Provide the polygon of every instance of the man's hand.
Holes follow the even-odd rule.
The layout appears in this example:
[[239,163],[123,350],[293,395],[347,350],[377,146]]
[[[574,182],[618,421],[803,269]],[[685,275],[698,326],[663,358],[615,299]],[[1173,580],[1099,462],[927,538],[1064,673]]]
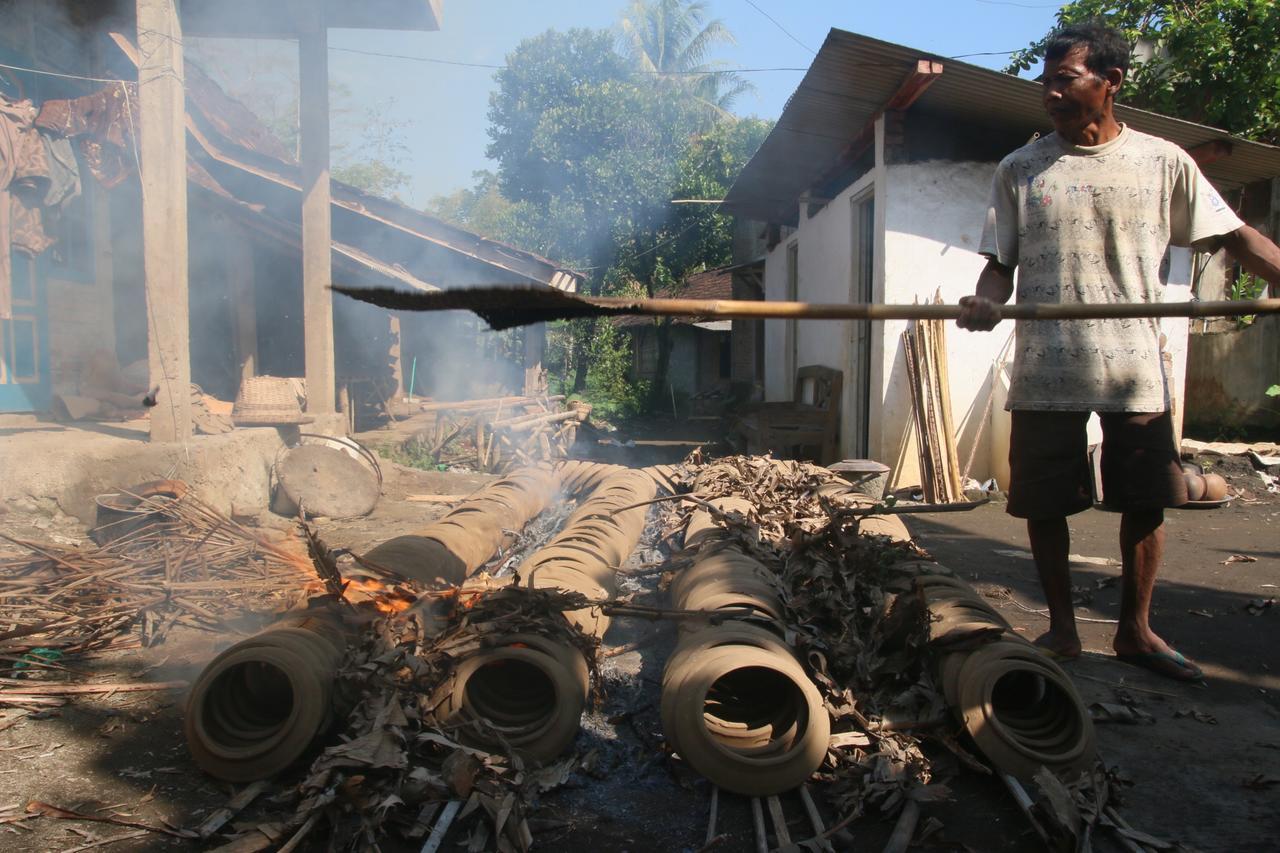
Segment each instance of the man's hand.
[[958,327],[972,331],[989,331],[997,325],[1002,318],[999,305],[991,300],[981,296],[965,296],[958,301],[962,310],[957,322]]
[[988,258],[988,262],[978,279],[975,295],[963,297],[959,300],[961,314],[956,323],[960,328],[972,331],[990,331],[1002,320],[1000,306],[1009,300],[1013,293],[1013,269],[997,262],[994,258]]

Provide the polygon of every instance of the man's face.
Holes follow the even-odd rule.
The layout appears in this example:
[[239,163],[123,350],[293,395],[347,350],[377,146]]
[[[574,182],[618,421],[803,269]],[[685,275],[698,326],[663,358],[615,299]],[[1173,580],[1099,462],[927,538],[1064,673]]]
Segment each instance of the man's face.
[[[1086,64],[1089,50],[1087,46],[1077,44],[1058,60],[1046,60],[1042,79],[1044,105],[1057,131],[1064,136],[1072,136],[1073,132],[1099,121],[1104,114],[1109,97],[1118,89],[1120,72],[1116,69],[1106,75],[1091,71]],[[1116,78],[1114,88],[1108,77]]]

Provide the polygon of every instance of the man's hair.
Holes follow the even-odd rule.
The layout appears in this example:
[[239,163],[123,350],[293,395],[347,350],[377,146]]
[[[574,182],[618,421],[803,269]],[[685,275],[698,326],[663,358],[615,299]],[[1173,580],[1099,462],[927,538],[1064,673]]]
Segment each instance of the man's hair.
[[1060,60],[1075,46],[1087,46],[1086,68],[1097,74],[1105,74],[1110,68],[1118,68],[1127,75],[1130,62],[1131,47],[1120,31],[1095,21],[1064,26],[1052,32],[1047,41],[1044,55],[1046,60]]

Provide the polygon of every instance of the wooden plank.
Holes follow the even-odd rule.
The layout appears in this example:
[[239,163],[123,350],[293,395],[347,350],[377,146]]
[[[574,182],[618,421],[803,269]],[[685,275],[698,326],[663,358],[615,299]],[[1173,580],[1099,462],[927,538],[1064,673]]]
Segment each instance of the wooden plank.
[[188,290],[187,173],[182,34],[175,0],[137,0],[136,13],[139,54],[139,151],[142,202],[144,287],[147,316],[150,386],[159,386],[158,403],[150,412],[150,439],[159,442],[187,441],[192,429],[190,383],[190,330]]
[[752,796],[751,801],[753,823],[755,834],[755,846],[757,853],[767,853],[770,849],[760,799]]
[[227,279],[233,303],[234,319],[234,341],[242,380],[256,376],[259,358],[256,321],[255,272],[250,237],[245,228],[238,223],[229,221],[226,228],[227,242],[224,252]]
[[195,830],[201,839],[208,839],[260,795],[271,783],[267,780],[261,780],[248,785],[235,795],[222,807],[210,814]]
[[937,60],[921,59],[916,62],[915,68],[909,72],[895,92],[886,103],[882,112],[907,110],[943,73],[943,64]]
[[1233,151],[1233,143],[1228,140],[1214,139],[1187,149],[1186,150],[1199,167],[1203,168],[1231,155]]
[[778,848],[788,848],[791,844],[791,840],[787,826],[786,819],[778,796],[769,796],[766,801],[773,824]]
[[[26,697],[89,694],[99,693],[148,692],[184,689],[190,686],[188,681],[170,681],[162,682],[84,684],[43,684],[34,682],[0,691],[0,699],[22,699]],[[4,679],[6,684],[16,680]]]
[[452,800],[445,807],[426,841],[421,849],[420,853],[437,853],[450,827],[462,806],[462,802],[458,800]]
[[302,211],[301,215],[303,286],[304,362],[306,382],[307,413],[330,414],[336,410],[332,295],[328,288],[332,282],[328,47],[323,5],[317,5],[299,38],[299,111]]
[[713,784],[712,786],[708,825],[704,843],[704,847],[711,845],[716,836],[716,831],[718,812],[719,788]]
[[943,63],[921,58],[915,65],[883,107],[868,119],[861,130],[842,150],[831,167],[812,185],[813,189],[822,187],[855,162],[874,144],[876,122],[887,113],[907,110],[943,73]]

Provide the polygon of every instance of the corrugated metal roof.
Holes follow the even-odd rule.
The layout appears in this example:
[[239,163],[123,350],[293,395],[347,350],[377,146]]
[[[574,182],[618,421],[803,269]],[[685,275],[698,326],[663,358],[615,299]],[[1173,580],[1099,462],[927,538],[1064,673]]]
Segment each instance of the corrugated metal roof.
[[[1036,82],[842,30],[832,29],[795,93],[790,97],[775,127],[729,190],[723,205],[732,212],[775,223],[793,217],[799,195],[820,180],[846,146],[881,109],[921,58],[942,61],[945,71],[917,100],[915,107],[950,120],[1003,127],[1022,136],[1053,131],[1042,105],[1040,85]],[[1202,168],[1206,175],[1222,189],[1280,176],[1280,148],[1233,137],[1225,131],[1117,104],[1116,119],[1140,131],[1160,136],[1188,149],[1213,140],[1229,140],[1234,147],[1232,154]]]
[[[420,281],[438,285],[445,278],[441,262],[446,256],[458,263],[446,265],[463,277],[459,283],[474,284],[534,282],[573,293],[582,276],[544,257],[471,232],[393,200],[380,198],[339,181],[331,181],[333,239],[390,268],[398,268]],[[186,69],[187,128],[196,145],[188,145],[189,157],[203,152],[204,164],[219,184],[240,200],[260,206],[283,221],[299,215],[302,171],[296,162],[252,113],[226,94],[194,64]],[[126,37],[115,33],[110,37],[136,67],[138,50]]]

